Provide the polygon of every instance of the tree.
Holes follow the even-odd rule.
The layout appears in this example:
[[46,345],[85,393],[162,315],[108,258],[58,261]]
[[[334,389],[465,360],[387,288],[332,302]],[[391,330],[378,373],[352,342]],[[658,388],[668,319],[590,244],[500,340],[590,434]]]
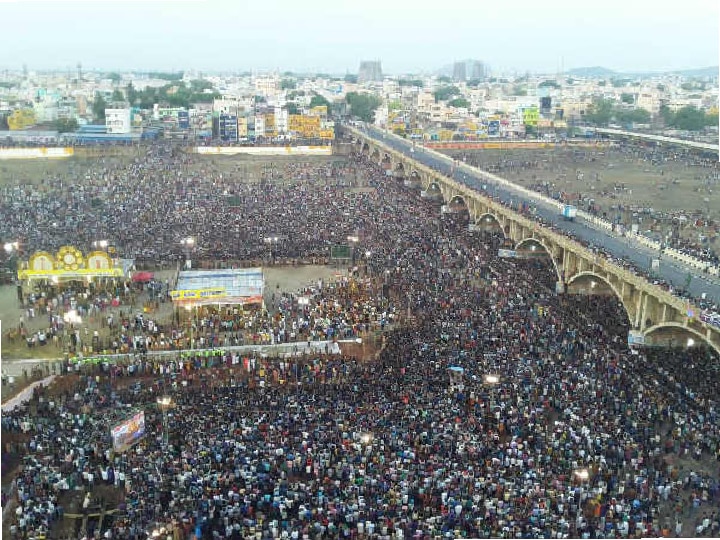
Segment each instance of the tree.
[[560,87],[558,83],[556,81],[550,80],[545,80],[538,85],[539,88],[543,88],[547,87],[554,88],[556,89]]
[[297,84],[295,80],[291,79],[287,78],[289,79],[282,79],[280,84],[280,88],[283,90],[294,90],[297,86]]
[[469,108],[470,106],[470,102],[465,98],[461,97],[451,100],[448,104],[449,106],[459,108]]
[[138,93],[135,89],[131,81],[126,87],[125,91],[126,93],[127,100],[131,106],[135,105],[139,98]]
[[440,76],[438,79],[439,82],[444,83],[450,83],[452,82],[452,78],[448,76]]
[[704,112],[692,106],[687,106],[678,110],[675,114],[673,120],[673,126],[680,130],[695,131],[702,130],[706,124],[706,116]]
[[331,105],[329,101],[321,95],[316,94],[311,97],[309,107],[311,108],[319,106],[325,106],[330,110]]
[[593,102],[588,113],[585,117],[587,121],[598,126],[606,126],[612,117],[613,113],[613,104],[611,101],[603,99],[595,99]]
[[628,110],[616,110],[614,114],[616,120],[621,124],[636,123],[645,124],[650,122],[651,116],[648,110],[640,108],[636,109]]
[[185,72],[181,71],[177,73],[155,72],[149,72],[148,74],[151,78],[155,78],[164,80],[169,81],[180,81],[184,78],[184,73]]
[[418,79],[399,79],[398,84],[401,86],[417,87],[421,88],[424,86],[422,80]]
[[667,126],[671,126],[673,124],[675,115],[671,109],[665,104],[660,106],[659,113],[663,121]]
[[718,109],[714,108],[707,113],[706,118],[706,126],[717,126],[719,117],[718,116]]
[[380,106],[381,100],[376,96],[368,94],[360,94],[356,92],[349,92],[346,96],[346,101],[350,107],[353,115],[366,122],[373,122],[375,110]]
[[201,79],[197,79],[190,81],[190,88],[193,93],[201,93],[209,89],[214,89],[213,84],[209,81]]
[[482,80],[478,78],[475,78],[468,80],[467,83],[466,83],[468,87],[477,87],[481,84]]
[[78,121],[74,118],[61,118],[56,120],[52,123],[54,128],[60,133],[72,132],[76,131],[78,127]]
[[680,87],[682,90],[689,91],[693,89],[693,84],[689,82],[685,82],[681,84]]
[[96,92],[92,107],[93,115],[96,120],[101,121],[105,121],[105,110],[107,107],[107,103],[103,97],[100,93]]
[[392,100],[388,105],[388,109],[389,111],[393,111],[402,109],[402,105],[401,101],[397,100]]
[[527,96],[527,91],[524,87],[520,85],[517,85],[513,87],[512,94],[514,96]]
[[299,108],[298,108],[297,104],[289,102],[284,107],[288,112],[289,115],[296,115],[300,114]]
[[119,83],[121,81],[121,77],[120,74],[114,72],[110,72],[112,73],[109,73],[107,78],[113,82],[115,84]]
[[455,86],[443,86],[434,92],[435,101],[438,102],[447,100],[454,96],[460,95],[461,93],[459,89]]
[[635,101],[634,95],[630,93],[625,93],[624,91],[621,95],[621,99],[622,103],[629,104],[633,104]]
[[118,102],[125,101],[125,97],[120,89],[115,89],[113,92],[111,99],[112,102]]
[[347,83],[356,84],[358,80],[358,79],[357,75],[351,74],[346,74],[343,80]]

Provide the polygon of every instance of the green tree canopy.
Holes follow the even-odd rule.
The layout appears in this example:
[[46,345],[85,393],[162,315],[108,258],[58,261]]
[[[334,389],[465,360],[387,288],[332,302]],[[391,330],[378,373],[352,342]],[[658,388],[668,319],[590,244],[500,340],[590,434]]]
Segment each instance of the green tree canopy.
[[589,122],[598,126],[607,126],[613,115],[613,105],[612,101],[603,99],[595,99],[593,102],[588,113],[585,118]]
[[716,111],[712,112],[711,112],[706,115],[706,126],[717,126],[719,118],[717,109],[714,110]]
[[329,112],[331,106],[330,102],[325,98],[318,94],[312,96],[310,102],[309,107],[323,106],[327,107]]
[[353,92],[349,92],[346,96],[346,101],[350,107],[352,114],[364,121],[371,122],[374,120],[374,116],[375,110],[381,105],[381,100],[376,96],[369,94]]
[[93,115],[96,120],[101,121],[105,121],[105,110],[107,107],[107,102],[100,93],[96,92],[94,100],[92,106]]
[[545,88],[547,87],[552,88],[556,88],[556,89],[560,87],[558,83],[556,81],[547,79],[549,80],[545,80],[538,85],[539,88]]
[[621,95],[621,101],[624,103],[629,104],[633,104],[635,101],[634,95],[630,93],[625,93],[624,91]]
[[120,82],[121,78],[121,75],[115,72],[112,72],[108,74],[107,78],[111,80],[113,83],[117,83]]
[[298,107],[295,103],[289,102],[283,107],[288,111],[288,114],[292,115],[296,115],[300,114],[299,108]]
[[297,86],[297,82],[293,79],[286,78],[281,80],[280,86],[282,90],[294,90]]
[[358,80],[358,76],[354,74],[346,74],[344,77],[344,81],[348,83],[355,84],[356,84]]
[[651,118],[650,112],[639,107],[638,109],[626,110],[616,110],[614,114],[615,119],[622,124],[635,123],[645,124],[650,122]]
[[78,121],[74,118],[59,118],[52,123],[54,128],[60,133],[65,133],[72,132],[76,131],[78,127]]
[[118,89],[115,89],[112,94],[111,101],[115,102],[124,101],[125,101],[125,97],[122,91]]
[[450,83],[452,82],[452,78],[448,76],[440,76],[438,79],[439,82],[444,83]]
[[691,131],[698,131],[704,128],[707,120],[704,112],[692,106],[687,106],[678,110],[674,115],[671,125],[677,129]]
[[513,87],[512,94],[514,96],[527,96],[527,91],[524,86],[520,85],[517,85]]
[[190,82],[190,90],[194,93],[200,93],[206,90],[213,89],[213,86],[211,82],[206,80],[200,79],[196,79],[191,81]]
[[398,84],[401,86],[417,87],[421,88],[425,85],[423,85],[423,81],[419,79],[399,79]]
[[468,108],[470,107],[470,103],[466,98],[460,97],[452,100],[448,102],[448,105],[453,107],[462,108]]
[[461,94],[460,90],[455,86],[444,86],[437,89],[434,93],[435,100],[436,102],[443,101],[447,100],[454,96],[457,96]]
[[149,72],[148,75],[149,77],[169,81],[181,81],[184,76],[184,72],[181,71],[176,73],[158,72]]

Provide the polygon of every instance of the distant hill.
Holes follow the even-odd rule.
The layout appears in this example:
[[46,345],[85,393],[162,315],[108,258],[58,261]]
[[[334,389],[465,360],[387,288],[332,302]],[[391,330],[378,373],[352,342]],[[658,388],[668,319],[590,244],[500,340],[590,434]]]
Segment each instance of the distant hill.
[[652,77],[664,75],[677,75],[685,77],[713,78],[718,76],[718,66],[713,66],[702,68],[698,68],[657,72],[620,72],[599,66],[581,67],[567,70],[566,75],[570,76],[594,78],[630,77],[639,78]]

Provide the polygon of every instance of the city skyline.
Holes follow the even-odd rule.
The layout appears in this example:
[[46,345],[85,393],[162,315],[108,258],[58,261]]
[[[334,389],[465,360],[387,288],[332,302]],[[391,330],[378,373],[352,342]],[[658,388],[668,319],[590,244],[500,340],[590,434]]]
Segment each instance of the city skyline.
[[197,70],[215,72],[250,71],[254,70],[341,73],[357,73],[360,61],[380,59],[384,73],[430,73],[455,61],[476,57],[496,72],[553,73],[586,66],[601,66],[620,72],[657,72],[699,68],[718,65],[719,8],[714,0],[687,0],[681,9],[644,1],[630,3],[608,0],[594,13],[588,13],[587,6],[563,0],[541,3],[516,0],[499,4],[460,2],[451,9],[422,10],[417,3],[404,0],[388,5],[377,0],[343,5],[322,0],[300,4],[278,0],[245,6],[222,0],[134,1],[119,2],[110,0],[53,2],[36,0],[12,1],[0,2],[2,19],[19,23],[5,25],[0,40],[0,50],[13,52],[12,56],[0,54],[0,69],[21,69],[24,63],[32,70],[67,70],[80,61],[86,70]]

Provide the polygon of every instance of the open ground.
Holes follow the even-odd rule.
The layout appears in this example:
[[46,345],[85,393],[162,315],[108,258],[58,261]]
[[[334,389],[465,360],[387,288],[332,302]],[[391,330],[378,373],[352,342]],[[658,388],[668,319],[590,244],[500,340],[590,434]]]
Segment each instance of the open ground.
[[[456,150],[443,152],[526,187],[540,190],[551,196],[564,193],[571,202],[584,210],[594,205],[599,213],[611,221],[629,226],[638,222],[640,230],[664,236],[672,226],[672,218],[684,215],[687,220],[681,220],[685,225],[680,231],[683,238],[698,242],[701,235],[705,236],[718,253],[720,246],[714,240],[720,218],[720,181],[717,168],[713,169],[690,164],[684,160],[659,162],[653,162],[624,153],[614,147],[558,147],[552,148],[522,149]],[[712,224],[694,225],[696,219],[711,220]]]

